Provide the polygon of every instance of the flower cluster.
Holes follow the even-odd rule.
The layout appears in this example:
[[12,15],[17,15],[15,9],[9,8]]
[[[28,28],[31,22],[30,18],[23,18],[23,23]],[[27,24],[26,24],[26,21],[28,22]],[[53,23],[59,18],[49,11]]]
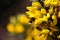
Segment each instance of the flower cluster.
[[[32,2],[32,6],[28,6],[26,7],[28,11],[26,13],[28,17],[29,18],[30,18],[29,24],[30,22],[31,26],[32,24],[34,29],[31,31],[30,29],[30,32],[29,32],[27,37],[26,40],[33,40],[31,39],[38,40],[47,40],[48,39],[48,35],[53,36],[51,37],[55,37],[57,36],[54,36],[54,33],[59,31],[58,27],[56,26],[57,24],[57,18],[60,18],[60,1],[58,0],[45,0],[44,2],[43,0],[44,6],[44,7],[40,4],[42,3],[36,2],[37,1]],[[49,7],[48,11],[47,9],[46,11],[45,7]],[[59,36],[57,37],[58,38],[59,38]]]
[[[21,15],[21,14],[18,14],[15,19],[15,17],[12,17],[10,18],[10,23],[7,25],[7,29],[9,32],[12,32],[12,33],[21,33],[23,32],[26,31],[27,36],[26,36],[26,40],[53,40],[54,39],[54,40],[57,39],[57,40],[60,39],[60,34],[59,34],[60,32],[58,26],[56,26],[58,21],[57,18],[60,18],[60,0],[45,0],[43,1],[43,7],[40,2],[36,2],[36,1],[32,2],[32,6],[28,6],[26,8],[29,11],[26,11],[26,15],[24,14]],[[24,27],[26,27],[24,28]],[[27,28],[25,29],[25,28]]]

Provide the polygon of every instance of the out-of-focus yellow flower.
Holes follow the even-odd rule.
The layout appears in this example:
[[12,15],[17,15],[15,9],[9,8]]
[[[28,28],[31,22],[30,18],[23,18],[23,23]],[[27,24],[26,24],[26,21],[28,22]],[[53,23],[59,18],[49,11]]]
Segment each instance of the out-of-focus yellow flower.
[[40,7],[42,5],[38,2],[32,2],[32,6],[36,7]]
[[10,18],[10,22],[12,23],[16,23],[16,18],[12,16]]
[[50,35],[52,36],[53,34],[52,30],[49,34]]
[[48,12],[47,14],[47,18],[50,18],[50,14]]
[[58,17],[60,18],[60,10],[58,13]]
[[15,27],[15,32],[18,33],[22,33],[26,30],[24,28],[21,24],[17,23]]
[[47,16],[44,15],[43,17],[43,21],[48,22],[48,20]]
[[40,24],[43,22],[43,18],[39,18],[35,20],[35,24],[39,25]]
[[46,10],[43,8],[41,8],[41,12],[42,14],[46,14]]
[[11,23],[10,22],[7,26],[8,33],[9,32],[14,33],[15,31],[14,25]]
[[25,8],[27,8],[28,9],[26,10],[33,11],[37,10],[37,7],[34,7],[30,6]]
[[56,37],[59,38],[60,38],[60,34],[59,36]]
[[52,14],[54,10],[53,11],[53,7],[49,9],[49,13]]
[[17,19],[18,21],[19,22],[24,24],[29,23],[29,19],[25,16],[27,15],[21,14],[23,15],[18,15]]
[[52,19],[56,19],[56,15],[52,15]]
[[42,32],[42,34],[48,34],[50,31],[47,29],[43,29]]

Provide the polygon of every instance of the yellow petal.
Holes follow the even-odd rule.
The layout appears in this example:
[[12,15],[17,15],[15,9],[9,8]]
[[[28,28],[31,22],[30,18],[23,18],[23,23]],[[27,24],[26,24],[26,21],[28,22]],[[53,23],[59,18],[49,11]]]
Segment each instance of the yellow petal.
[[34,7],[30,6],[25,8],[27,8],[28,9],[26,10],[33,11],[37,10],[37,7]]

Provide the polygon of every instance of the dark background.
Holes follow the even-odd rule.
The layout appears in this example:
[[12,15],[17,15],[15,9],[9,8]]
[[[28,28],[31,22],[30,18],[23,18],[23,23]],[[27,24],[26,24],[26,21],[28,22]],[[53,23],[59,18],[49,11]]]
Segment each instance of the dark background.
[[26,8],[25,7],[29,5],[30,5],[31,2],[28,0],[1,0],[0,3],[0,23],[2,27],[5,27],[8,22],[10,16],[13,16],[19,13],[20,11],[20,13],[24,13],[26,10]]

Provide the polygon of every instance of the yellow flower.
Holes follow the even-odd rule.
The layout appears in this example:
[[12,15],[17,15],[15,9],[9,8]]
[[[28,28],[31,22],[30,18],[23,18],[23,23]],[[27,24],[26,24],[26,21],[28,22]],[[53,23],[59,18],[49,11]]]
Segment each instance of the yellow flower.
[[48,22],[48,17],[44,15],[43,17],[43,21]]
[[26,10],[33,11],[37,10],[37,7],[34,7],[30,6],[25,8],[27,8],[28,9]]
[[60,18],[60,10],[58,13],[58,17]]
[[35,24],[39,25],[40,24],[44,21],[43,20],[42,18],[39,18],[35,20]]
[[21,14],[23,15],[18,15],[17,19],[18,21],[19,22],[24,24],[29,23],[29,19],[25,16],[27,15]]
[[32,2],[32,6],[36,7],[40,7],[42,5],[38,2]]
[[57,6],[59,1],[57,0],[53,0],[53,1],[52,5],[55,6]]
[[47,14],[47,18],[50,18],[50,14],[48,12]]
[[41,12],[42,14],[46,14],[46,10],[43,8],[41,8]]
[[34,17],[35,13],[36,12],[27,11],[26,13],[30,18],[33,17]]
[[52,19],[56,19],[56,15],[52,15]]
[[45,0],[44,3],[45,6],[50,5],[50,1],[52,0]]
[[50,31],[47,29],[43,29],[42,32],[42,34],[48,34]]
[[49,13],[52,14],[54,10],[53,11],[53,7],[49,9]]
[[32,17],[37,18],[42,17],[42,15],[40,11],[36,10],[34,11],[27,11],[26,14],[30,16],[28,17]]
[[53,2],[53,5],[56,6],[57,6],[58,3],[57,2]]
[[36,18],[42,17],[42,15],[40,11],[36,10],[35,13],[34,17],[35,15],[35,19]]
[[25,30],[23,26],[21,24],[17,23],[15,26],[15,32],[18,33],[23,33]]
[[11,23],[10,22],[7,26],[8,33],[9,32],[14,33],[15,31],[14,25]]

